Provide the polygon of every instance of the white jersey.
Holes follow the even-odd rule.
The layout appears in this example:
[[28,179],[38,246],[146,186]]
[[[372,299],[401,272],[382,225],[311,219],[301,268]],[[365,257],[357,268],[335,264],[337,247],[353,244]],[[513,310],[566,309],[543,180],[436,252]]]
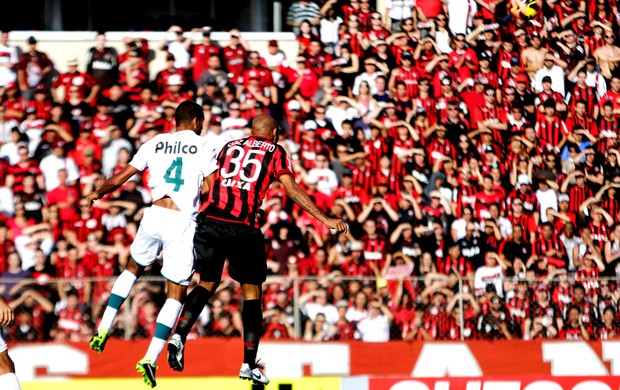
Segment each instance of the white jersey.
[[204,139],[189,130],[157,135],[140,147],[129,164],[141,171],[149,167],[149,175],[148,184],[152,191],[153,202],[167,196],[171,198],[184,215],[195,221],[199,205],[200,191],[204,178],[213,172],[216,167],[214,163],[216,157],[212,148],[208,147]]

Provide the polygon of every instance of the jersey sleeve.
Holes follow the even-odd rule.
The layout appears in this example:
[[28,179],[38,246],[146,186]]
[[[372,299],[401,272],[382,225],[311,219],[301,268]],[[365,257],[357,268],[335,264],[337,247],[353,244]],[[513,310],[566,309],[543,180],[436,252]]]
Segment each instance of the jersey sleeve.
[[151,151],[154,138],[153,138],[141,146],[133,157],[129,164],[138,170],[142,171],[147,168],[149,156],[152,153],[148,153]]
[[275,177],[278,178],[283,175],[287,174],[293,176],[292,167],[292,163],[290,157],[281,145],[277,145],[277,148],[275,152],[274,159],[274,163],[273,168]]

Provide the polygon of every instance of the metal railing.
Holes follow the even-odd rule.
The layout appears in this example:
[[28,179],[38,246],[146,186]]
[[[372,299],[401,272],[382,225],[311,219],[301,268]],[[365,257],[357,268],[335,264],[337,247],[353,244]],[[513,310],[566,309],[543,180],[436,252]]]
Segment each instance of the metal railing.
[[[287,303],[293,307],[291,318],[295,339],[302,339],[309,316],[305,309],[308,289],[317,287],[325,289],[330,296],[334,289],[342,287],[345,293],[344,299],[351,305],[354,298],[349,293],[365,289],[375,296],[382,293],[381,298],[395,300],[400,287],[402,293],[410,295],[409,309],[422,307],[426,308],[431,305],[435,291],[452,291],[459,307],[458,322],[460,340],[464,339],[465,311],[464,293],[471,292],[481,304],[487,301],[494,295],[493,289],[471,290],[475,285],[472,279],[457,277],[450,278],[441,274],[433,274],[420,278],[391,279],[373,278],[349,278],[340,276],[318,277],[298,277],[270,276],[263,287],[265,301],[274,297],[274,291],[283,290],[287,293]],[[29,325],[38,326],[38,331],[47,333],[36,338],[40,340],[54,339],[59,331],[83,331],[82,338],[89,337],[88,332],[77,328],[75,321],[67,311],[67,291],[78,291],[79,309],[85,313],[87,327],[93,329],[102,314],[114,278],[52,279],[45,280],[0,278],[0,291],[15,310],[17,323],[5,331],[5,336],[10,339],[21,333],[13,330],[17,327]],[[140,327],[145,325],[140,321],[152,321],[152,313],[142,313],[147,305],[153,302],[155,309],[165,300],[165,278],[144,275],[136,284],[117,317],[118,327],[116,335],[127,339],[138,337]],[[614,289],[618,279],[604,277],[588,280],[586,284],[571,277],[566,276],[547,280],[533,279],[527,280],[530,298],[535,299],[535,289],[541,283],[551,288],[561,282],[570,289],[579,284],[585,286],[586,298],[598,312],[597,317],[602,318],[601,307],[596,304],[609,297],[614,303],[620,299],[620,293]],[[223,281],[213,299],[228,301],[228,295],[239,304],[240,290],[236,282],[228,279]],[[504,297],[517,287],[518,280],[511,278],[504,278],[501,282]],[[199,326],[206,327],[218,320],[217,313],[210,309],[210,322]],[[612,287],[601,293],[601,285],[604,281]],[[27,315],[23,316],[23,312],[34,312],[43,319]],[[199,330],[197,336],[208,335],[204,330]],[[220,295],[222,289],[228,290],[231,294]],[[406,283],[413,294],[403,288]],[[330,297],[330,305],[338,304]],[[90,300],[84,295],[90,290]],[[569,306],[571,302],[562,302]],[[89,315],[96,316],[89,319]]]

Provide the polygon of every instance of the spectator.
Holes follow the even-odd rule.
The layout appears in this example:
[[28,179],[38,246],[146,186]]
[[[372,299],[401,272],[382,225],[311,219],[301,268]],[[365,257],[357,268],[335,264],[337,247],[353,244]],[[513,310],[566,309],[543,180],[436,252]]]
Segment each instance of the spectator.
[[32,36],[27,39],[28,48],[20,57],[17,66],[17,79],[21,93],[25,101],[30,101],[33,97],[34,88],[40,85],[46,85],[48,77],[52,69],[53,64],[49,58],[45,53],[36,50],[37,40]]
[[286,19],[287,25],[291,26],[296,34],[298,33],[300,25],[304,20],[308,20],[313,27],[319,24],[321,15],[319,6],[312,1],[306,0],[298,0],[293,3],[288,10]]
[[369,305],[369,316],[357,323],[357,329],[360,334],[360,340],[367,342],[384,342],[389,340],[389,329],[393,319],[393,315],[389,309],[382,303],[378,301],[372,301]]

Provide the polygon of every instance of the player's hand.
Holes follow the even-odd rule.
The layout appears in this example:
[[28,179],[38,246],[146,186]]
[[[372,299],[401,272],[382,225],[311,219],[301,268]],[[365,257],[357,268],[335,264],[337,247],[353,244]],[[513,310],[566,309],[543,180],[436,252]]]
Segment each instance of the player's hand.
[[335,219],[328,219],[325,224],[325,226],[329,228],[331,233],[333,234],[340,233],[338,234],[346,233],[348,229],[346,224],[341,220]]
[[2,300],[0,300],[0,326],[7,326],[11,325],[14,321],[14,314],[11,308]]
[[88,202],[90,208],[91,207],[92,207],[94,203],[94,201],[100,199],[100,195],[99,195],[98,191],[92,191],[86,198]]

